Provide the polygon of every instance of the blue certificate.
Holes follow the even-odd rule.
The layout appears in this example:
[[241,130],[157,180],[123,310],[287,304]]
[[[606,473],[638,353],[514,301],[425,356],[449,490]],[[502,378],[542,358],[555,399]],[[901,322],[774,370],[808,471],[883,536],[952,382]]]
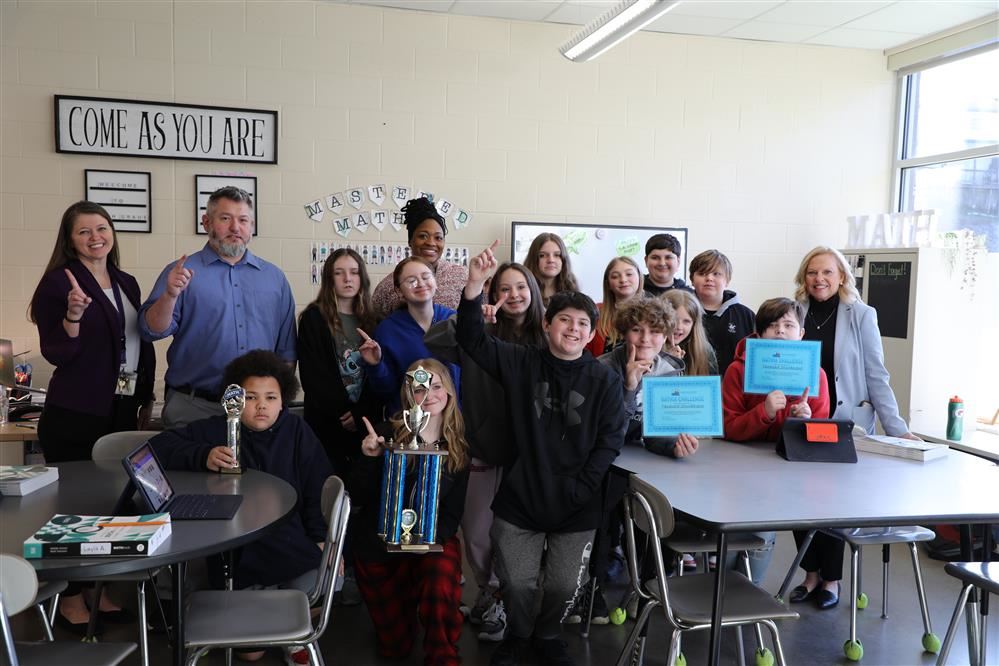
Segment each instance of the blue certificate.
[[778,389],[788,395],[801,395],[808,386],[812,396],[818,395],[821,358],[821,343],[817,341],[798,341],[771,339],[748,338],[745,345],[746,355],[744,385],[744,393],[765,394]]
[[643,379],[643,437],[663,437],[674,436],[684,433],[700,437],[723,437],[723,425],[721,380],[720,376],[702,376],[692,377],[683,376],[679,377],[647,377]]

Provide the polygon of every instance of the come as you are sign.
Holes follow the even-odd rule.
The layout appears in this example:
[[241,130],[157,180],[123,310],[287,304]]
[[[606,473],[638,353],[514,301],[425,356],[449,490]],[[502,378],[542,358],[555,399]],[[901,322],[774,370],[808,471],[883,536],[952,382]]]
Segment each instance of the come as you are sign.
[[277,111],[272,111],[100,98],[55,95],[55,127],[57,151],[72,153],[267,163],[277,164]]

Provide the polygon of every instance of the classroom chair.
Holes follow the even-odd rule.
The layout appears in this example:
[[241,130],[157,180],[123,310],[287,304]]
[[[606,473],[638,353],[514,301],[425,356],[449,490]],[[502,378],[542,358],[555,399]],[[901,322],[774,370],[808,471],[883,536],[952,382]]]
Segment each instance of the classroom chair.
[[[868,596],[862,590],[861,548],[866,545],[881,545],[883,566],[882,595],[882,618],[887,619],[888,582],[891,543],[906,543],[910,552],[924,629],[924,633],[921,639],[923,649],[934,654],[940,650],[940,638],[933,633],[918,557],[917,542],[933,540],[936,536],[933,531],[919,526],[899,526],[895,527],[852,528],[835,528],[821,529],[823,533],[846,541],[851,550],[851,579],[850,594],[851,602],[850,637],[844,644],[844,654],[850,661],[861,661],[864,653],[863,645],[857,638],[857,609],[864,610],[869,602]],[[815,533],[812,529],[806,536],[801,548],[790,567],[778,595],[779,599],[783,598],[794,574]]]
[[[159,569],[107,576],[98,580],[95,590],[95,598],[99,599],[105,584],[109,582],[135,583],[136,588],[140,657],[142,666],[149,666],[148,628],[146,606],[146,581],[150,582],[164,626],[169,627],[154,581]],[[118,463],[128,454],[141,444],[157,434],[157,431],[123,431],[105,434],[95,442],[91,456],[93,461],[104,461]],[[88,635],[92,635],[98,614],[92,613]]]
[[[55,640],[52,630],[58,606],[58,602],[61,594],[68,586],[67,581],[48,581],[39,583],[33,603],[39,615],[47,641],[51,642]],[[45,609],[45,603],[49,601],[49,611]]]
[[18,556],[0,553],[0,633],[2,633],[6,660],[11,666],[50,666],[54,664],[72,664],[76,666],[116,666],[135,650],[136,645],[129,643],[92,643],[75,641],[63,642],[48,641],[37,643],[15,642],[9,618],[36,603],[38,584],[36,572],[30,563]]
[[971,631],[969,650],[972,656],[971,663],[984,665],[989,663],[986,659],[988,604],[987,594],[999,595],[999,562],[946,563],[945,572],[963,582],[963,586],[956,605],[941,648],[936,665],[941,666],[945,664],[957,627],[964,612],[970,594],[973,588],[980,590],[983,596],[981,602],[983,610],[980,618],[969,619]]
[[[319,571],[315,585],[308,595],[302,591],[285,589],[245,590],[230,591],[224,590],[197,591],[191,595],[186,619],[185,646],[188,650],[187,665],[194,666],[210,649],[264,649],[270,647],[306,648],[310,653],[311,665],[320,666],[324,664],[318,643],[329,622],[343,549],[350,509],[350,501],[340,477],[330,476],[324,484],[321,503],[328,528]],[[310,609],[322,600],[318,624],[313,627]]]
[[[628,562],[633,591],[644,601],[633,628],[617,662],[619,666],[641,663],[644,647],[644,630],[655,607],[663,607],[667,630],[671,633],[669,653],[666,662],[668,666],[679,666],[687,662],[680,652],[680,634],[685,631],[708,629],[711,625],[714,575],[705,573],[667,579],[662,549],[657,547],[651,548],[655,569],[656,579],[642,586],[635,542],[635,528],[645,532],[653,545],[671,536],[674,528],[673,510],[667,498],[653,486],[632,474],[625,503],[625,534],[628,553]],[[735,575],[727,578],[724,593],[723,627],[738,627],[746,625],[762,624],[767,627],[773,640],[776,664],[785,664],[775,619],[798,619],[798,613],[788,608],[743,576]]]

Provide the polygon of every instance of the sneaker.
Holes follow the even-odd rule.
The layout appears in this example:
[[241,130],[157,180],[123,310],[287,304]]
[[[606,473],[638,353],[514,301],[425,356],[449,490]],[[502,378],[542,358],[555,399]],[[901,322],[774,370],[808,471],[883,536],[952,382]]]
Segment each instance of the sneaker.
[[499,642],[504,639],[506,627],[506,615],[504,606],[502,600],[494,600],[493,604],[481,618],[480,630],[478,634],[478,639],[483,641],[494,642]]
[[507,636],[493,653],[490,662],[490,666],[519,666],[527,654],[529,643],[527,639],[511,636]]
[[566,650],[567,644],[559,638],[547,639],[534,638],[533,641],[533,646],[537,655],[541,656],[541,662],[547,666],[574,666],[575,662],[571,658]]
[[[577,596],[576,601],[572,610],[565,620],[565,624],[578,624],[582,622],[589,610],[589,601],[591,588],[588,584],[584,589],[583,593]],[[608,608],[602,593],[598,587],[593,602],[592,614],[590,620],[591,624],[600,625],[604,625],[609,624],[609,613]]]
[[709,571],[715,571],[717,564],[717,555],[713,554],[709,556],[708,561],[708,565]]
[[475,604],[471,607],[464,605],[460,606],[461,613],[474,625],[482,624],[484,615],[496,604],[497,600],[494,591],[491,587],[487,586],[480,589]]
[[682,556],[682,565],[685,572],[694,571],[697,567],[697,563],[696,559],[693,554],[689,553],[684,553]]
[[357,606],[362,603],[362,598],[357,584],[356,579],[352,573],[347,573],[342,580],[342,588],[334,594],[334,605],[348,607]]
[[310,663],[310,656],[308,650],[304,648],[285,648],[284,651],[285,662],[286,666],[308,666]]

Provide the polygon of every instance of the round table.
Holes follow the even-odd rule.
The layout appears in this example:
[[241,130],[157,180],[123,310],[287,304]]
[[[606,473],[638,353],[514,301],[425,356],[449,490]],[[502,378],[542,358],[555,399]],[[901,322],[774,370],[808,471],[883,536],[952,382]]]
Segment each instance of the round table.
[[[232,520],[172,520],[172,535],[149,556],[122,558],[52,558],[31,560],[40,580],[94,580],[104,576],[141,571],[164,566],[174,567],[175,625],[180,628],[180,639],[175,642],[175,662],[183,663],[183,562],[230,550],[254,541],[287,518],[293,511],[297,501],[297,492],[290,484],[272,475],[255,470],[247,470],[241,475],[170,471],[168,477],[178,494],[240,494],[244,499]],[[105,461],[79,461],[56,464],[60,477],[58,481],[23,497],[5,496],[0,501],[0,552],[22,555],[24,541],[55,514],[102,515],[111,512],[128,479],[120,463]]]

